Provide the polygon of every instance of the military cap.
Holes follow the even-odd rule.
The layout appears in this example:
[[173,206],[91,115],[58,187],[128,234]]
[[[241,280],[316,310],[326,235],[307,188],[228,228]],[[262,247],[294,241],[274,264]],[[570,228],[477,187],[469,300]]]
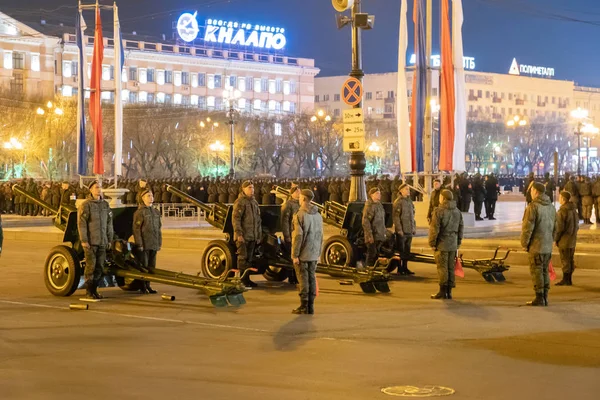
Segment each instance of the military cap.
[[400,185],[398,189],[400,191],[404,189],[405,187],[409,187],[409,185],[405,183],[404,183]]
[[570,201],[571,197],[571,193],[567,191],[561,191],[560,194],[567,202]]
[[88,188],[91,192],[91,189],[94,187],[92,186],[99,185],[99,182],[96,180],[92,181],[88,186]]
[[298,186],[293,186],[290,190],[289,192],[291,196],[292,193],[293,194],[299,189]]
[[369,195],[370,196],[380,191],[379,187],[374,187],[370,189],[368,193]]
[[242,188],[246,188],[251,185],[253,185],[253,182],[251,180],[247,180],[242,183]]
[[542,183],[538,182],[534,183],[533,187],[536,191],[540,193],[544,193],[545,191],[545,187]]
[[452,192],[449,190],[446,189],[441,192],[441,196],[442,196],[447,200],[449,201],[453,200],[454,197]]
[[314,197],[314,193],[310,190],[308,189],[304,189],[302,190],[301,191],[301,195],[305,196],[306,197],[310,200],[312,201]]
[[144,188],[144,190],[142,190],[140,194],[140,198],[143,198],[146,194],[151,193],[152,193],[151,189],[149,188]]

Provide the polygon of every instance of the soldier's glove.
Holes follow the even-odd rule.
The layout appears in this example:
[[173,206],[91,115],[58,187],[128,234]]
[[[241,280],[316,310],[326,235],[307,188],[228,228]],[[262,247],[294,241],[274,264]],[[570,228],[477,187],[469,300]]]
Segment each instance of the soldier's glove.
[[108,243],[106,246],[106,250],[110,250],[112,246],[111,243]]

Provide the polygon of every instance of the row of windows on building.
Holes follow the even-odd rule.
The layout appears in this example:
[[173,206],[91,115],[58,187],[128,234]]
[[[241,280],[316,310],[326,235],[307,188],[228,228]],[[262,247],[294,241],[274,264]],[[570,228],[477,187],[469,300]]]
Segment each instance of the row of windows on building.
[[[568,116],[568,112],[546,111],[532,109],[510,108],[501,108],[493,106],[479,106],[469,105],[469,112],[472,113],[476,111],[480,112],[484,112],[484,110],[486,114],[492,114],[506,116],[511,117],[515,115],[532,117],[544,117],[548,118],[552,117],[554,120],[558,116],[565,118]],[[515,114],[512,114],[514,110]]]
[[[3,67],[6,69],[10,69],[21,70],[25,69],[25,52],[11,51],[3,50]],[[32,71],[39,72],[40,70],[40,53],[31,53],[31,64],[30,68]]]
[[[297,92],[296,82],[292,80],[246,77],[240,77],[232,75],[227,76],[220,74],[194,73],[183,71],[166,70],[151,68],[141,68],[140,67],[124,67],[122,75],[122,81],[125,82],[129,81],[143,83],[155,83],[159,85],[171,84],[179,86],[206,87],[210,89],[221,88],[231,88],[240,90],[242,92],[249,92],[279,94],[289,95]],[[64,77],[71,77],[77,75],[78,61],[63,61],[63,67],[62,72]],[[102,75],[102,79],[106,81],[114,80],[114,66],[110,65],[103,65]],[[91,65],[88,63],[88,77],[91,73]]]
[[[375,100],[384,100],[384,91],[375,91]],[[373,92],[365,92],[365,100],[373,100]],[[393,90],[387,92],[387,99],[395,99],[395,93]],[[341,94],[333,94],[333,102],[337,102],[341,101]],[[326,102],[330,101],[330,94],[326,94],[322,96],[322,102]],[[315,95],[315,103],[321,102],[321,95]],[[410,97],[410,91],[409,94]]]
[[[214,110],[224,110],[230,107],[228,100],[222,97],[174,94],[162,93],[164,92],[153,93],[144,91],[134,92],[124,89],[122,92],[122,101],[132,103],[151,103],[195,106],[201,109]],[[283,101],[283,102],[272,100],[266,101],[258,99],[253,99],[238,98],[235,105],[238,110],[248,112],[296,113],[296,102]],[[67,85],[63,85],[61,94],[65,97],[77,96],[77,88]],[[103,101],[114,102],[114,92],[102,92],[101,96]],[[86,92],[86,98],[89,98],[89,92]]]
[[[531,95],[519,93],[499,93],[495,91],[485,91],[485,99],[498,99],[503,100],[507,98],[510,101],[514,100],[533,101],[537,101],[538,104],[549,104],[550,100],[552,104],[557,104],[565,106],[569,104],[569,98],[566,97],[564,98],[553,96],[552,97],[532,94]],[[479,98],[483,98],[483,90],[469,89],[469,99]]]

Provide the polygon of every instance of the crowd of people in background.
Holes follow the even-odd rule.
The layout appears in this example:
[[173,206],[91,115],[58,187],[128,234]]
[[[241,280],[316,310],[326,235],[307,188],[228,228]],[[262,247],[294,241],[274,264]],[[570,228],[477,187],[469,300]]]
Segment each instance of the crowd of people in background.
[[[554,202],[556,186],[554,178],[547,174],[543,177],[534,177],[533,173],[526,177],[517,177],[509,175],[468,175],[464,173],[455,175],[452,180],[449,175],[435,185],[433,190],[438,192],[444,189],[452,191],[459,210],[463,212],[474,212],[477,222],[486,219],[495,220],[495,205],[499,195],[504,192],[512,192],[516,186],[524,195],[527,203],[531,202],[531,190],[533,183],[540,182],[546,187],[546,194]],[[205,203],[213,203],[217,202],[231,204],[237,199],[243,180],[239,179],[206,177],[159,179],[140,180],[126,179],[118,180],[118,187],[130,190],[121,199],[124,204],[139,204],[139,194],[147,187],[154,193],[155,204],[175,204],[186,203],[182,199],[166,190],[167,185],[171,185]],[[53,182],[26,178],[6,182],[0,186],[0,212],[6,214],[15,214],[25,216],[48,215],[46,211],[36,205],[30,200],[12,191],[12,185],[17,184],[55,208],[62,204],[75,204],[76,199],[86,199],[90,194],[86,186],[80,186],[78,181]],[[314,194],[314,202],[322,204],[327,200],[347,205],[350,195],[350,178],[331,177],[290,179],[260,178],[253,179],[256,191],[255,198],[259,204],[278,204],[282,201],[276,197],[272,190],[277,186],[289,188],[294,181],[302,189],[310,189]],[[558,179],[558,187],[572,193],[571,201],[576,204],[581,219],[587,224],[591,223],[592,209],[596,209],[597,216],[600,203],[600,177],[594,179],[582,176],[577,177],[568,173]],[[381,175],[368,177],[366,181],[366,191],[378,186],[381,191],[381,203],[393,203],[398,195],[398,188],[406,182],[411,188],[409,195],[413,201],[422,201],[423,194],[414,189],[415,185],[412,177],[408,177],[405,182],[398,176]],[[103,186],[108,187],[113,186],[113,181],[106,181]],[[425,185],[424,178],[420,176],[418,184]]]

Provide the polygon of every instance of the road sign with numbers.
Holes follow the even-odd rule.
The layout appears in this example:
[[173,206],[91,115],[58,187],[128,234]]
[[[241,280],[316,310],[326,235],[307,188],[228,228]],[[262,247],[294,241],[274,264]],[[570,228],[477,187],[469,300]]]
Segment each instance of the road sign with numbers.
[[355,108],[355,109],[351,109],[343,110],[343,116],[342,114],[344,124],[364,123],[364,116],[361,108]]

